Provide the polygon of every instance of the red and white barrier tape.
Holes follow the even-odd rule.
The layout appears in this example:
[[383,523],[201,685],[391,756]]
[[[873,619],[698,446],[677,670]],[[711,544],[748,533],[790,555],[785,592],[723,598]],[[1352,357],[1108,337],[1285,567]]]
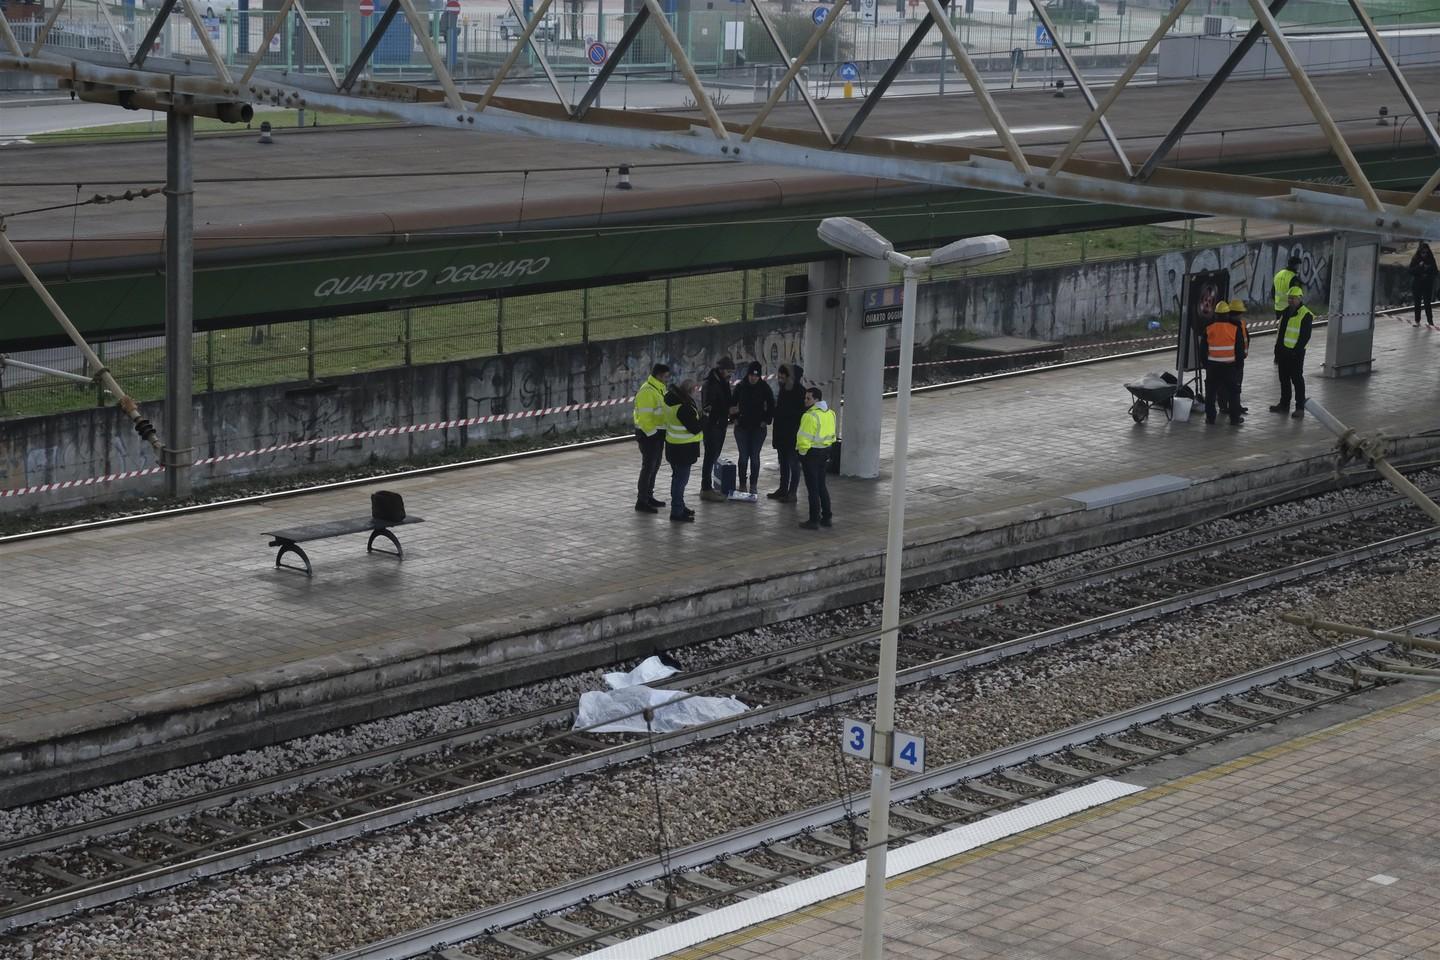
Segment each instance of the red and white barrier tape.
[[[445,429],[450,429],[576,412],[632,402],[630,396],[608,400],[595,401],[502,414],[473,417],[360,431],[283,443],[245,451],[197,459],[192,465],[197,467],[307,447],[410,434]],[[0,499],[76,488],[158,474],[164,471],[163,465],[138,470],[118,472],[100,476],[0,490]]]

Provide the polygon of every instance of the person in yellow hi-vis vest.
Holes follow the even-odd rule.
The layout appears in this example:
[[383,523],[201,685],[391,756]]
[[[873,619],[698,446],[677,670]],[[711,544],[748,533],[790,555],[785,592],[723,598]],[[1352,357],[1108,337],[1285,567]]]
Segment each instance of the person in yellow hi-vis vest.
[[692,380],[684,380],[678,387],[671,386],[664,399],[665,409],[664,430],[665,457],[672,468],[670,515],[671,522],[694,522],[694,512],[685,505],[684,494],[693,466],[699,455],[703,432],[701,417],[694,398],[695,385]]
[[826,480],[826,471],[830,448],[836,440],[836,416],[824,401],[822,391],[818,388],[812,387],[806,390],[804,400],[806,408],[802,415],[796,437],[796,451],[800,458],[809,503],[809,519],[798,526],[804,529],[813,530],[832,525],[831,503]]
[[635,396],[633,412],[635,435],[642,457],[635,511],[654,514],[666,503],[654,498],[654,487],[665,450],[665,395],[671,373],[670,368],[662,363],[656,363]]
[[1294,411],[1290,414],[1292,418],[1302,418],[1305,401],[1305,385],[1303,375],[1305,349],[1311,337],[1314,316],[1303,302],[1303,289],[1293,285],[1288,292],[1288,306],[1282,315],[1280,327],[1276,334],[1275,361],[1280,382],[1281,397],[1279,403],[1268,408],[1273,412],[1285,413],[1290,409],[1292,389],[1294,393]]
[[1288,297],[1290,289],[1298,284],[1298,271],[1302,262],[1301,258],[1297,256],[1290,256],[1286,268],[1282,269],[1275,274],[1273,282],[1273,305],[1278,322],[1289,305]]

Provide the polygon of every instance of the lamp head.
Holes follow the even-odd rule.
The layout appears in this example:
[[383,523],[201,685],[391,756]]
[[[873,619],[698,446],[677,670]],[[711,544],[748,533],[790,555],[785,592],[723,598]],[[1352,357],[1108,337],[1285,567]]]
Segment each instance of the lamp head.
[[893,251],[893,244],[862,221],[847,217],[829,217],[821,222],[817,231],[819,238],[828,245],[855,256],[883,260]]
[[928,258],[929,264],[932,268],[951,264],[978,265],[1002,258],[1010,253],[1010,246],[1005,238],[995,235],[983,235],[962,239],[946,245],[932,252]]

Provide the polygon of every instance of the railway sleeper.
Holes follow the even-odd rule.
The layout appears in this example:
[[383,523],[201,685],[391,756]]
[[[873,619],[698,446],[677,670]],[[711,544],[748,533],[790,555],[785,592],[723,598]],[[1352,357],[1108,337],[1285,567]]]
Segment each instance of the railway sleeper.
[[688,872],[683,875],[685,881],[715,893],[721,893],[737,897],[748,899],[758,895],[758,891],[736,889],[736,885],[719,880],[700,872]]
[[1231,726],[1245,726],[1251,724],[1252,720],[1224,710],[1218,707],[1202,706],[1198,710],[1204,716],[1221,721]]
[[523,955],[531,955],[543,953],[551,949],[549,946],[508,931],[497,931],[489,935],[491,939],[500,944]]
[[732,856],[720,862],[725,866],[759,879],[772,879],[778,876],[777,872],[755,864],[751,863],[742,856]]
[[587,905],[596,912],[612,918],[622,923],[629,924],[637,923],[651,930],[660,930],[672,925],[668,921],[661,919],[645,919],[642,915],[618,905],[605,900],[595,900]]
[[609,946],[621,942],[619,938],[612,936],[597,936],[603,932],[559,916],[552,915],[541,918],[541,923],[549,928],[577,939],[584,939],[596,937],[594,942],[604,946]]
[[123,869],[135,869],[149,866],[148,862],[137,858],[131,857],[104,846],[88,847],[86,852]]
[[1154,739],[1179,746],[1188,746],[1194,743],[1194,738],[1177,735],[1160,729],[1152,725],[1147,725],[1140,728],[1138,732]]
[[1192,720],[1180,715],[1167,718],[1169,722],[1175,726],[1204,737],[1216,736],[1224,733],[1224,728],[1215,727]]
[[1032,762],[1037,766],[1070,779],[1081,780],[1091,778],[1093,774],[1070,765],[1044,758],[1038,758]]
[[60,882],[70,887],[80,887],[87,886],[94,881],[89,878],[83,877],[66,870],[44,859],[38,859],[27,864],[27,869],[31,872]]
[[[650,884],[641,884],[632,889],[633,893],[646,899],[664,906],[669,910],[669,899],[666,892]],[[675,910],[701,915],[711,913],[716,908],[692,903],[677,893],[673,897]]]
[[983,783],[977,780],[973,780],[964,784],[965,788],[982,795],[992,797],[1005,802],[1014,802],[1024,799],[1024,795],[998,787]]
[[1252,711],[1267,716],[1273,716],[1285,712],[1282,708],[1274,707],[1259,701],[1264,694],[1259,692],[1252,692],[1240,696],[1234,699],[1234,706],[1243,709]]
[[1033,790],[1049,790],[1055,785],[1048,781],[1030,776],[1015,770],[1000,770],[997,774],[1004,779]]
[[825,859],[804,852],[788,844],[782,843],[773,843],[765,847],[767,851],[775,855],[805,866],[812,866],[822,863]]
[[984,805],[961,799],[945,793],[936,792],[926,795],[926,799],[943,807],[951,809],[963,814],[981,814],[993,809],[994,804]]

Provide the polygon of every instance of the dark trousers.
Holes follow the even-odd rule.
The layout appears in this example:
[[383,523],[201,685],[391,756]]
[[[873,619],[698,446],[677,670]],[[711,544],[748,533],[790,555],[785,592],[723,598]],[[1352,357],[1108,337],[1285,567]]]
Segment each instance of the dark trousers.
[[826,467],[828,460],[828,449],[813,448],[800,457],[807,491],[809,510],[809,521],[831,520],[831,503],[826,480]]
[[654,487],[665,450],[665,434],[662,429],[649,437],[638,429],[634,432],[641,452],[642,462],[637,491],[637,503],[648,503],[654,499]]
[[763,424],[754,428],[745,428],[737,425],[734,431],[738,452],[737,483],[743,486],[749,477],[749,490],[754,493],[760,469],[760,457],[767,434],[767,428]]
[[702,491],[712,489],[713,467],[720,458],[723,449],[726,433],[726,428],[725,424],[715,425],[706,424],[703,428],[703,456],[701,486]]
[[1239,382],[1235,363],[1206,362],[1205,412],[1207,423],[1215,423],[1217,416],[1217,406],[1223,404],[1229,415],[1231,422],[1238,422],[1240,418]]
[[1296,350],[1282,350],[1277,356],[1277,370],[1281,389],[1280,405],[1286,407],[1290,406],[1293,387],[1295,409],[1303,408],[1305,401],[1305,387],[1303,375],[1304,352]]
[[670,516],[676,518],[684,517],[687,509],[684,500],[684,494],[693,466],[693,462],[682,464],[672,463]]
[[1412,293],[1414,300],[1414,323],[1419,326],[1422,304],[1424,310],[1427,323],[1433,326],[1432,305],[1432,294],[1433,284],[1429,281],[1415,281],[1412,285]]
[[793,447],[787,448],[776,448],[780,477],[777,491],[786,495],[795,495],[801,480],[802,470],[799,456]]

